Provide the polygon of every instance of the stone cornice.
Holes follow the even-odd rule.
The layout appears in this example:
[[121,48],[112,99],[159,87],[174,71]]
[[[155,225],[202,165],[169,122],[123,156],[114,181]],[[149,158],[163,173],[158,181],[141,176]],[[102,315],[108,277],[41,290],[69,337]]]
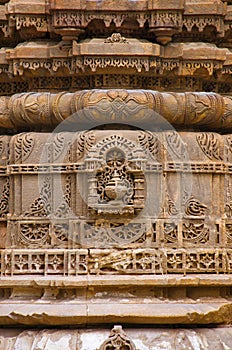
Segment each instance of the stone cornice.
[[[33,27],[37,30],[39,36],[49,31],[62,35],[71,34],[66,31],[70,29],[86,30],[87,26],[94,20],[101,20],[107,29],[113,21],[119,31],[124,29],[123,24],[125,20],[131,20],[135,21],[137,30],[143,27],[147,22],[150,30],[156,38],[158,42],[165,44],[171,41],[174,34],[180,34],[185,30],[192,33],[193,27],[196,27],[200,33],[208,26],[212,26],[216,30],[218,37],[223,37],[226,31],[230,29],[231,25],[230,6],[219,0],[208,1],[204,0],[200,1],[176,0],[169,2],[162,0],[143,0],[132,2],[128,0],[120,1],[120,8],[117,1],[113,2],[102,1],[97,3],[93,1],[78,1],[70,0],[66,1],[24,0],[12,0],[0,7],[1,17],[0,16],[1,26],[5,36],[14,39],[14,32],[19,32],[23,36],[23,31],[28,30]],[[133,25],[127,28],[133,32]]]
[[0,72],[5,75],[5,78],[25,76],[24,80],[36,76],[49,76],[50,74],[67,75],[76,75],[92,73],[96,74],[108,74],[110,69],[110,73],[125,74],[145,73],[150,72],[157,77],[168,75],[171,71],[175,76],[182,77],[198,76],[205,77],[212,77],[214,73],[222,77],[229,77],[232,70],[232,54],[228,48],[219,48],[215,45],[206,43],[171,43],[165,47],[143,40],[129,38],[125,38],[119,35],[119,42],[110,42],[112,36],[107,39],[95,39],[83,41],[82,43],[73,42],[71,47],[67,48],[63,42],[56,42],[42,41],[22,43],[14,48],[2,48],[0,51]]
[[[147,276],[119,276],[106,276],[44,277],[27,276],[19,277],[1,278],[1,285],[2,297],[0,303],[0,325],[51,325],[55,326],[62,325],[74,325],[101,324],[107,322],[117,322],[120,317],[120,322],[134,324],[171,324],[175,323],[194,324],[198,323],[203,324],[218,323],[227,324],[231,322],[231,300],[225,297],[223,288],[231,285],[231,277],[213,275],[209,276],[194,275],[187,277],[172,275],[168,277],[164,276]],[[203,297],[205,288],[213,290],[215,295],[207,300]],[[168,295],[172,297],[168,301]],[[170,314],[170,307],[173,312]],[[63,304],[65,299],[65,309]],[[103,297],[107,294],[107,298]]]

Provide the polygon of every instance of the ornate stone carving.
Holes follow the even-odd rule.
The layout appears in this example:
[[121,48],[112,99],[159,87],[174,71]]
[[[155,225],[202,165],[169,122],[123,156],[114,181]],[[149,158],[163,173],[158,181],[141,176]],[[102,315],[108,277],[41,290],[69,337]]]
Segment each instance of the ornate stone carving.
[[32,151],[34,143],[34,140],[30,133],[23,133],[18,135],[17,134],[14,144],[14,159],[15,163],[22,163],[28,158]]
[[[143,185],[144,179],[143,171],[146,160],[143,154],[143,150],[129,140],[121,136],[113,135],[102,140],[92,148],[86,160],[86,167],[96,170],[96,175],[89,176],[89,190],[88,203],[89,207],[97,211],[98,214],[133,214],[135,210],[143,209],[144,203]],[[90,160],[92,156],[94,160]]]
[[[58,123],[76,113],[76,122],[81,125],[85,121],[86,125],[90,124],[112,122],[133,123],[139,126],[146,122],[147,123],[154,124],[155,113],[159,114],[169,122],[175,125],[199,125],[199,127],[216,128],[225,130],[230,128],[230,121],[228,105],[230,104],[230,100],[219,95],[211,93],[200,94],[196,93],[187,93],[183,94],[173,93],[162,93],[154,91],[148,91],[144,90],[131,92],[126,90],[92,90],[88,91],[83,91],[72,94],[71,93],[53,94],[33,93],[12,95],[9,101],[5,100],[2,110],[2,114],[11,115],[7,121],[7,126],[4,118],[0,119],[1,127],[16,126],[40,125],[42,126],[57,125]],[[224,117],[225,107],[225,102],[227,106],[226,117]]]
[[[47,18],[43,16],[38,16],[16,15],[13,20],[15,23],[16,30],[20,30],[22,28],[26,27],[26,28],[34,26],[38,32],[47,32],[48,30],[48,25]],[[11,16],[10,21],[12,18]]]
[[125,332],[123,331],[121,326],[113,326],[115,327],[111,330],[109,338],[100,346],[99,350],[105,350],[109,349],[116,350],[120,350],[124,349],[131,350],[136,350],[134,343],[127,337]]
[[198,243],[206,243],[209,239],[209,228],[205,227],[204,223],[195,224],[192,222],[191,222],[187,224],[185,222],[183,225],[183,241],[187,243],[193,243],[191,244]]
[[129,43],[129,41],[119,33],[113,33],[111,36],[104,40],[106,41],[103,42],[112,44],[117,43]]
[[[135,0],[106,1],[80,0],[0,0],[0,169],[0,266],[1,270],[0,305],[0,349],[31,349],[50,350],[54,347],[68,349],[130,350],[158,348],[229,348],[231,343],[230,329],[212,329],[212,324],[231,324],[232,216],[232,57],[231,49],[232,15],[232,0]],[[125,335],[120,326],[115,326],[109,335],[103,328],[105,323],[117,324],[118,318],[122,324],[208,324],[208,329],[164,329],[128,328]],[[59,330],[37,330],[37,326],[58,326]],[[101,330],[89,328],[89,324],[103,325]],[[18,324],[26,328],[21,333],[14,327]],[[75,327],[68,332],[62,329],[62,325]],[[8,331],[6,324],[15,328]]]
[[0,218],[6,218],[6,216],[9,211],[9,205],[10,187],[10,181],[8,177],[6,177],[5,183],[4,183],[2,191],[0,197]]
[[139,222],[133,221],[128,223],[128,224],[121,220],[111,220],[99,220],[90,222],[86,222],[78,221],[74,223],[74,235],[76,242],[84,246],[100,248],[105,247],[110,247],[119,245],[121,246],[125,246],[132,243],[137,243],[139,244],[145,242],[146,239],[147,227],[145,222]]
[[199,135],[197,135],[197,140],[200,147],[207,157],[211,160],[217,160],[217,161],[222,159],[219,141],[216,137],[216,135],[212,133],[203,133]]
[[18,238],[18,244],[26,247],[30,246],[31,248],[35,247],[37,248],[44,245],[49,242],[49,226],[48,224],[28,223],[22,223],[20,226]]
[[204,216],[206,212],[207,208],[207,206],[192,196],[187,200],[188,201],[184,204],[186,205],[185,210],[185,214],[191,216]]
[[[2,270],[2,275],[6,276],[10,274],[16,276],[21,274],[40,275],[45,275],[49,274],[60,275],[66,274],[72,276],[72,275],[93,274],[116,274],[120,275],[125,274],[135,274],[139,275],[148,274],[153,275],[174,274],[190,274],[195,273],[216,274],[221,274],[230,273],[232,264],[231,253],[231,249],[188,248],[182,249],[171,248],[149,249],[128,249],[120,251],[116,249],[93,249],[89,252],[85,249],[42,249],[29,248],[27,249],[4,249],[1,253],[3,263]],[[228,238],[228,243],[230,246],[230,241]]]

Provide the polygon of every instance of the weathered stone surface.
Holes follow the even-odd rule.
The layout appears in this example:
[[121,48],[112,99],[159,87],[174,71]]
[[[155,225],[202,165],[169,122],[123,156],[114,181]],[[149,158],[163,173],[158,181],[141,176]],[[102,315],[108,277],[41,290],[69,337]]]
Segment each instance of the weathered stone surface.
[[77,325],[114,323],[118,320],[123,323],[138,324],[209,324],[216,323],[231,324],[231,294],[228,289],[231,283],[231,277],[217,276],[169,276],[114,276],[88,276],[68,277],[62,276],[30,277],[2,277],[0,308],[0,324],[5,325],[19,324],[24,325]]
[[190,350],[201,350],[214,348],[215,350],[226,349],[230,349],[231,340],[232,338],[231,329],[227,328],[220,328],[208,329],[204,328],[198,329],[187,329],[183,328],[177,329],[162,328],[158,329],[150,328],[146,329],[134,328],[136,329],[125,328],[121,329],[120,326],[114,326],[111,332],[105,329],[73,330],[31,330],[26,331],[20,330],[9,330],[7,336],[1,331],[1,350],[7,349],[12,350],[16,348],[20,350],[32,350],[35,346],[42,350],[53,350],[57,349],[78,350],[91,350],[95,349],[104,350],[110,345],[112,349],[116,349],[115,345],[127,346],[127,349],[132,350],[138,349],[139,350],[181,350],[185,347]]

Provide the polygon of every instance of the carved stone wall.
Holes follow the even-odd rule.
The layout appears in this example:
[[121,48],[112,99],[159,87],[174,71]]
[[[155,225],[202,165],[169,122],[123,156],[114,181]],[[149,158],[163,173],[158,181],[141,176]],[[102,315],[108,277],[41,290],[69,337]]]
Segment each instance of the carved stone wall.
[[[231,135],[221,135],[210,132],[183,132],[169,131],[157,132],[112,130],[108,131],[95,130],[86,132],[34,133],[24,133],[2,138],[2,157],[5,163],[1,178],[2,194],[1,201],[2,215],[1,224],[5,233],[2,237],[2,271],[3,275],[14,274],[58,274],[141,273],[156,274],[179,273],[227,273],[231,271],[232,215],[231,158],[232,160]],[[50,264],[54,259],[58,259],[57,264]],[[118,246],[124,249],[118,251]]]
[[214,0],[122,0],[118,1],[68,0],[0,0],[0,272],[0,350],[50,350],[57,349],[78,350],[231,349],[232,297],[231,278],[232,264],[232,58],[231,51],[232,1]]
[[0,39],[1,43],[0,60],[0,93],[7,95],[28,91],[57,91],[98,88],[140,88],[160,90],[191,91],[213,91],[226,94],[231,93],[231,41],[232,5],[230,1],[212,0],[191,1],[185,0],[174,0],[168,3],[162,0],[151,0],[121,1],[119,6],[117,1],[102,1],[98,3],[94,1],[32,0],[1,1],[0,10]]

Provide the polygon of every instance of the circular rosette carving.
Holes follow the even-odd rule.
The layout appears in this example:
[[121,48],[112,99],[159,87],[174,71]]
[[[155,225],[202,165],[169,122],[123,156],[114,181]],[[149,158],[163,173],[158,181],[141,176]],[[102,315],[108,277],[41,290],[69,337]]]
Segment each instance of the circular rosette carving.
[[105,222],[107,223],[100,222],[102,223],[85,223],[82,228],[83,232],[81,232],[82,239],[82,243],[88,246],[96,247],[99,246],[109,246],[131,244],[129,243],[139,242],[139,243],[144,241],[146,233],[146,227],[145,223],[136,222],[132,222],[127,224],[122,223],[124,222],[113,223]]
[[45,223],[40,224],[38,223],[24,223],[20,225],[19,235],[18,237],[19,243],[29,247],[38,246],[39,246],[43,245],[47,243],[49,239],[49,224]]
[[145,224],[140,223],[136,223],[132,222],[134,223],[129,223],[128,225],[118,224],[120,225],[115,224],[110,227],[108,231],[108,233],[112,240],[113,240],[120,244],[131,243],[135,242],[141,239],[146,233],[146,228]]

